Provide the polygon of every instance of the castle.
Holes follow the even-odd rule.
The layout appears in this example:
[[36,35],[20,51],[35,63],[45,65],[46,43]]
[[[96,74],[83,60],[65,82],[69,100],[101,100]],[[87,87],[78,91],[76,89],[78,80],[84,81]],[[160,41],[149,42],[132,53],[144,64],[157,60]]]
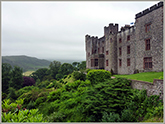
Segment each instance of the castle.
[[159,3],[154,5],[147,9],[135,15],[135,23],[133,26],[127,25],[123,26],[119,32],[118,29],[118,24],[114,24],[110,23],[108,27],[104,27],[104,36],[100,38],[92,36],[87,35],[85,36],[86,52],[86,68],[93,69],[104,69],[109,71],[113,71],[113,73],[118,74],[133,74],[139,72],[159,71],[163,71],[163,2],[159,2]]

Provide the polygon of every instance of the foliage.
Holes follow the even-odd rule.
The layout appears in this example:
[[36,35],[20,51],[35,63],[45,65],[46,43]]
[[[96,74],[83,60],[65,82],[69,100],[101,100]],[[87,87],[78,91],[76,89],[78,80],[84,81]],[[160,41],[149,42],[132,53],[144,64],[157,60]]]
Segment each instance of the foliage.
[[74,68],[74,70],[78,71],[79,69],[79,67],[80,63],[78,62],[73,62],[72,65]]
[[49,122],[63,122],[64,119],[66,119],[66,117],[63,113],[59,112],[54,112],[48,116],[45,117],[45,119]]
[[10,112],[14,112],[17,107],[18,110],[22,108],[22,105],[24,100],[22,99],[16,100],[16,101],[12,103],[10,99],[5,99],[4,101],[3,99],[2,106],[2,112],[6,112],[6,113]]
[[23,87],[27,86],[31,86],[35,84],[35,80],[33,78],[27,77],[24,76],[23,79],[24,80],[23,83]]
[[90,70],[87,74],[87,79],[91,81],[92,83],[103,82],[107,79],[110,79],[111,77],[111,73],[109,71],[103,70]]
[[67,76],[68,75],[64,75],[63,78],[65,79]]
[[12,71],[11,76],[12,74],[12,82],[10,83],[10,87],[12,87],[17,90],[21,88],[22,88],[23,78],[22,74],[23,72],[21,68],[17,66],[16,65]]
[[16,94],[17,94],[17,97],[20,97],[21,95],[30,91],[33,89],[38,89],[38,87],[30,86],[26,86],[18,90]]
[[8,98],[16,100],[17,98],[16,91],[13,87],[9,87],[9,93],[7,97]]
[[85,81],[86,77],[86,75],[82,72],[74,71],[73,74],[73,78],[76,80],[81,80]]
[[140,90],[140,91],[136,89],[134,91],[133,89],[133,94],[131,99],[130,102],[131,103],[128,103],[124,111],[126,111],[129,113],[126,115],[130,115],[128,114],[132,113],[129,119],[129,120],[133,121],[132,122],[136,120],[137,121],[143,121],[141,120],[146,119],[144,120],[154,117],[154,116],[163,117],[163,104],[160,99],[159,101],[159,96],[155,95],[150,95],[152,96],[148,97],[147,96],[146,90]]
[[61,74],[62,77],[65,75],[71,74],[72,73],[74,69],[72,65],[68,63],[63,63],[60,68],[58,72],[60,74]]
[[56,79],[56,75],[57,75],[59,70],[61,66],[61,62],[57,61],[52,61],[54,62],[51,62],[49,66],[50,70],[50,73],[53,78]]
[[85,70],[86,68],[86,61],[82,61],[78,66],[78,70]]
[[13,114],[12,112],[6,113],[2,113],[1,118],[2,116],[2,122],[47,122],[43,120],[43,115],[38,113],[38,110],[36,109],[29,110],[25,109],[27,110],[19,110],[17,114],[16,112],[17,112],[16,110]]
[[39,80],[42,81],[44,77],[49,75],[49,73],[47,72],[49,72],[47,68],[41,68],[31,74],[30,77],[31,77],[36,81],[37,79],[41,79]]
[[[119,114],[113,113],[107,114],[109,113],[105,112],[103,114],[102,120],[100,121],[105,122],[120,122],[120,118]],[[128,117],[129,117],[129,116],[128,115]]]
[[12,68],[10,64],[6,63],[2,63],[2,92],[7,93],[7,89],[9,88],[9,82],[11,78],[11,70]]

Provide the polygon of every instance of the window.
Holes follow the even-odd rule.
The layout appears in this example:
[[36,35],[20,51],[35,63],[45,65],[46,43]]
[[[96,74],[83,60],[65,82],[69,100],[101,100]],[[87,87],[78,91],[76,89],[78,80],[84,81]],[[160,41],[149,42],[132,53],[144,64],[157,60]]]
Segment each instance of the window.
[[108,52],[110,51],[106,51],[106,55],[108,55]]
[[106,66],[108,66],[108,60],[106,60]]
[[122,41],[120,37],[119,39],[119,43],[123,42]]
[[151,24],[146,24],[145,27],[145,31],[146,33],[151,31]]
[[98,59],[95,59],[95,66],[98,66]]
[[127,58],[127,66],[130,66],[130,58]]
[[98,53],[100,53],[100,48],[98,48]]
[[144,60],[144,69],[147,69],[152,68],[152,57],[145,57]]
[[104,47],[102,47],[102,53],[104,53]]
[[90,56],[90,52],[88,52],[88,58]]
[[119,55],[123,54],[122,53],[121,47],[119,47]]
[[91,67],[95,66],[94,65],[94,59],[91,59]]
[[131,40],[130,39],[130,35],[127,36],[127,41]]
[[110,42],[113,42],[113,40],[114,39],[110,38]]
[[92,55],[94,53],[94,49],[92,47]]
[[120,68],[122,64],[122,60],[120,59],[119,59],[119,64]]
[[130,46],[127,46],[127,54],[130,54]]
[[146,39],[145,42],[145,48],[146,50],[150,50],[150,39]]

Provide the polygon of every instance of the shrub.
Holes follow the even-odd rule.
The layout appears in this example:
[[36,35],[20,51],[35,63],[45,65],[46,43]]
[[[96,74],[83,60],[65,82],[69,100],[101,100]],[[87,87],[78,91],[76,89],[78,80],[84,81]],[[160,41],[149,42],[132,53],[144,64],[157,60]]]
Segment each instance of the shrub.
[[48,116],[45,117],[45,119],[49,122],[64,122],[64,120],[66,117],[67,116],[60,112],[54,112]]
[[2,122],[46,122],[43,118],[43,114],[39,114],[38,111],[38,109],[27,110],[26,108],[26,110],[22,110],[18,111],[18,114],[14,112],[13,114],[12,112],[6,113],[2,113]]
[[[120,122],[120,118],[119,114],[113,113],[108,114],[107,112],[104,112],[102,118],[102,120],[100,121],[105,122]],[[129,116],[128,115],[128,117],[129,117]]]
[[23,83],[23,87],[27,86],[31,86],[35,84],[35,80],[33,78],[24,76],[23,79],[24,80]]
[[61,79],[58,81],[63,84],[64,84],[64,81]]
[[39,106],[39,104],[43,103],[45,100],[45,98],[43,97],[38,97],[40,98],[36,99],[35,104],[35,106]]
[[16,100],[17,98],[16,91],[13,87],[9,87],[9,93],[7,97],[8,98],[10,98]]
[[63,78],[65,79],[67,76],[68,75],[64,75]]
[[85,81],[86,77],[86,75],[82,72],[75,71],[74,73],[73,71],[73,78],[76,80],[81,80]]
[[87,74],[87,79],[91,81],[92,83],[103,82],[107,79],[110,79],[111,77],[111,73],[109,71],[103,70],[90,70]]

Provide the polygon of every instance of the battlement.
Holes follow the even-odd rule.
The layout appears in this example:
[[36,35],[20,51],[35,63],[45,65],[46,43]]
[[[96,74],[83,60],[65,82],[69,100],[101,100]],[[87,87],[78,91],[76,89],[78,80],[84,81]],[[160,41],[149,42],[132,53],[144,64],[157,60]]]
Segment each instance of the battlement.
[[149,8],[145,9],[144,11],[140,12],[135,15],[135,19],[139,18],[153,11],[154,10],[155,10],[163,6],[163,2],[159,2],[159,3],[154,5]]
[[95,40],[93,39],[97,40],[99,38],[97,36],[93,37],[95,36],[91,36],[87,34],[85,37],[87,41],[88,40],[90,39]]
[[118,31],[118,24],[116,24],[110,23],[108,27],[105,26],[104,29],[104,35],[112,34],[113,33],[117,33]]
[[118,33],[124,32],[129,30],[129,31],[133,32],[131,31],[135,31],[133,29],[136,27],[133,25],[134,26],[126,25],[123,27],[121,27],[120,31]]

